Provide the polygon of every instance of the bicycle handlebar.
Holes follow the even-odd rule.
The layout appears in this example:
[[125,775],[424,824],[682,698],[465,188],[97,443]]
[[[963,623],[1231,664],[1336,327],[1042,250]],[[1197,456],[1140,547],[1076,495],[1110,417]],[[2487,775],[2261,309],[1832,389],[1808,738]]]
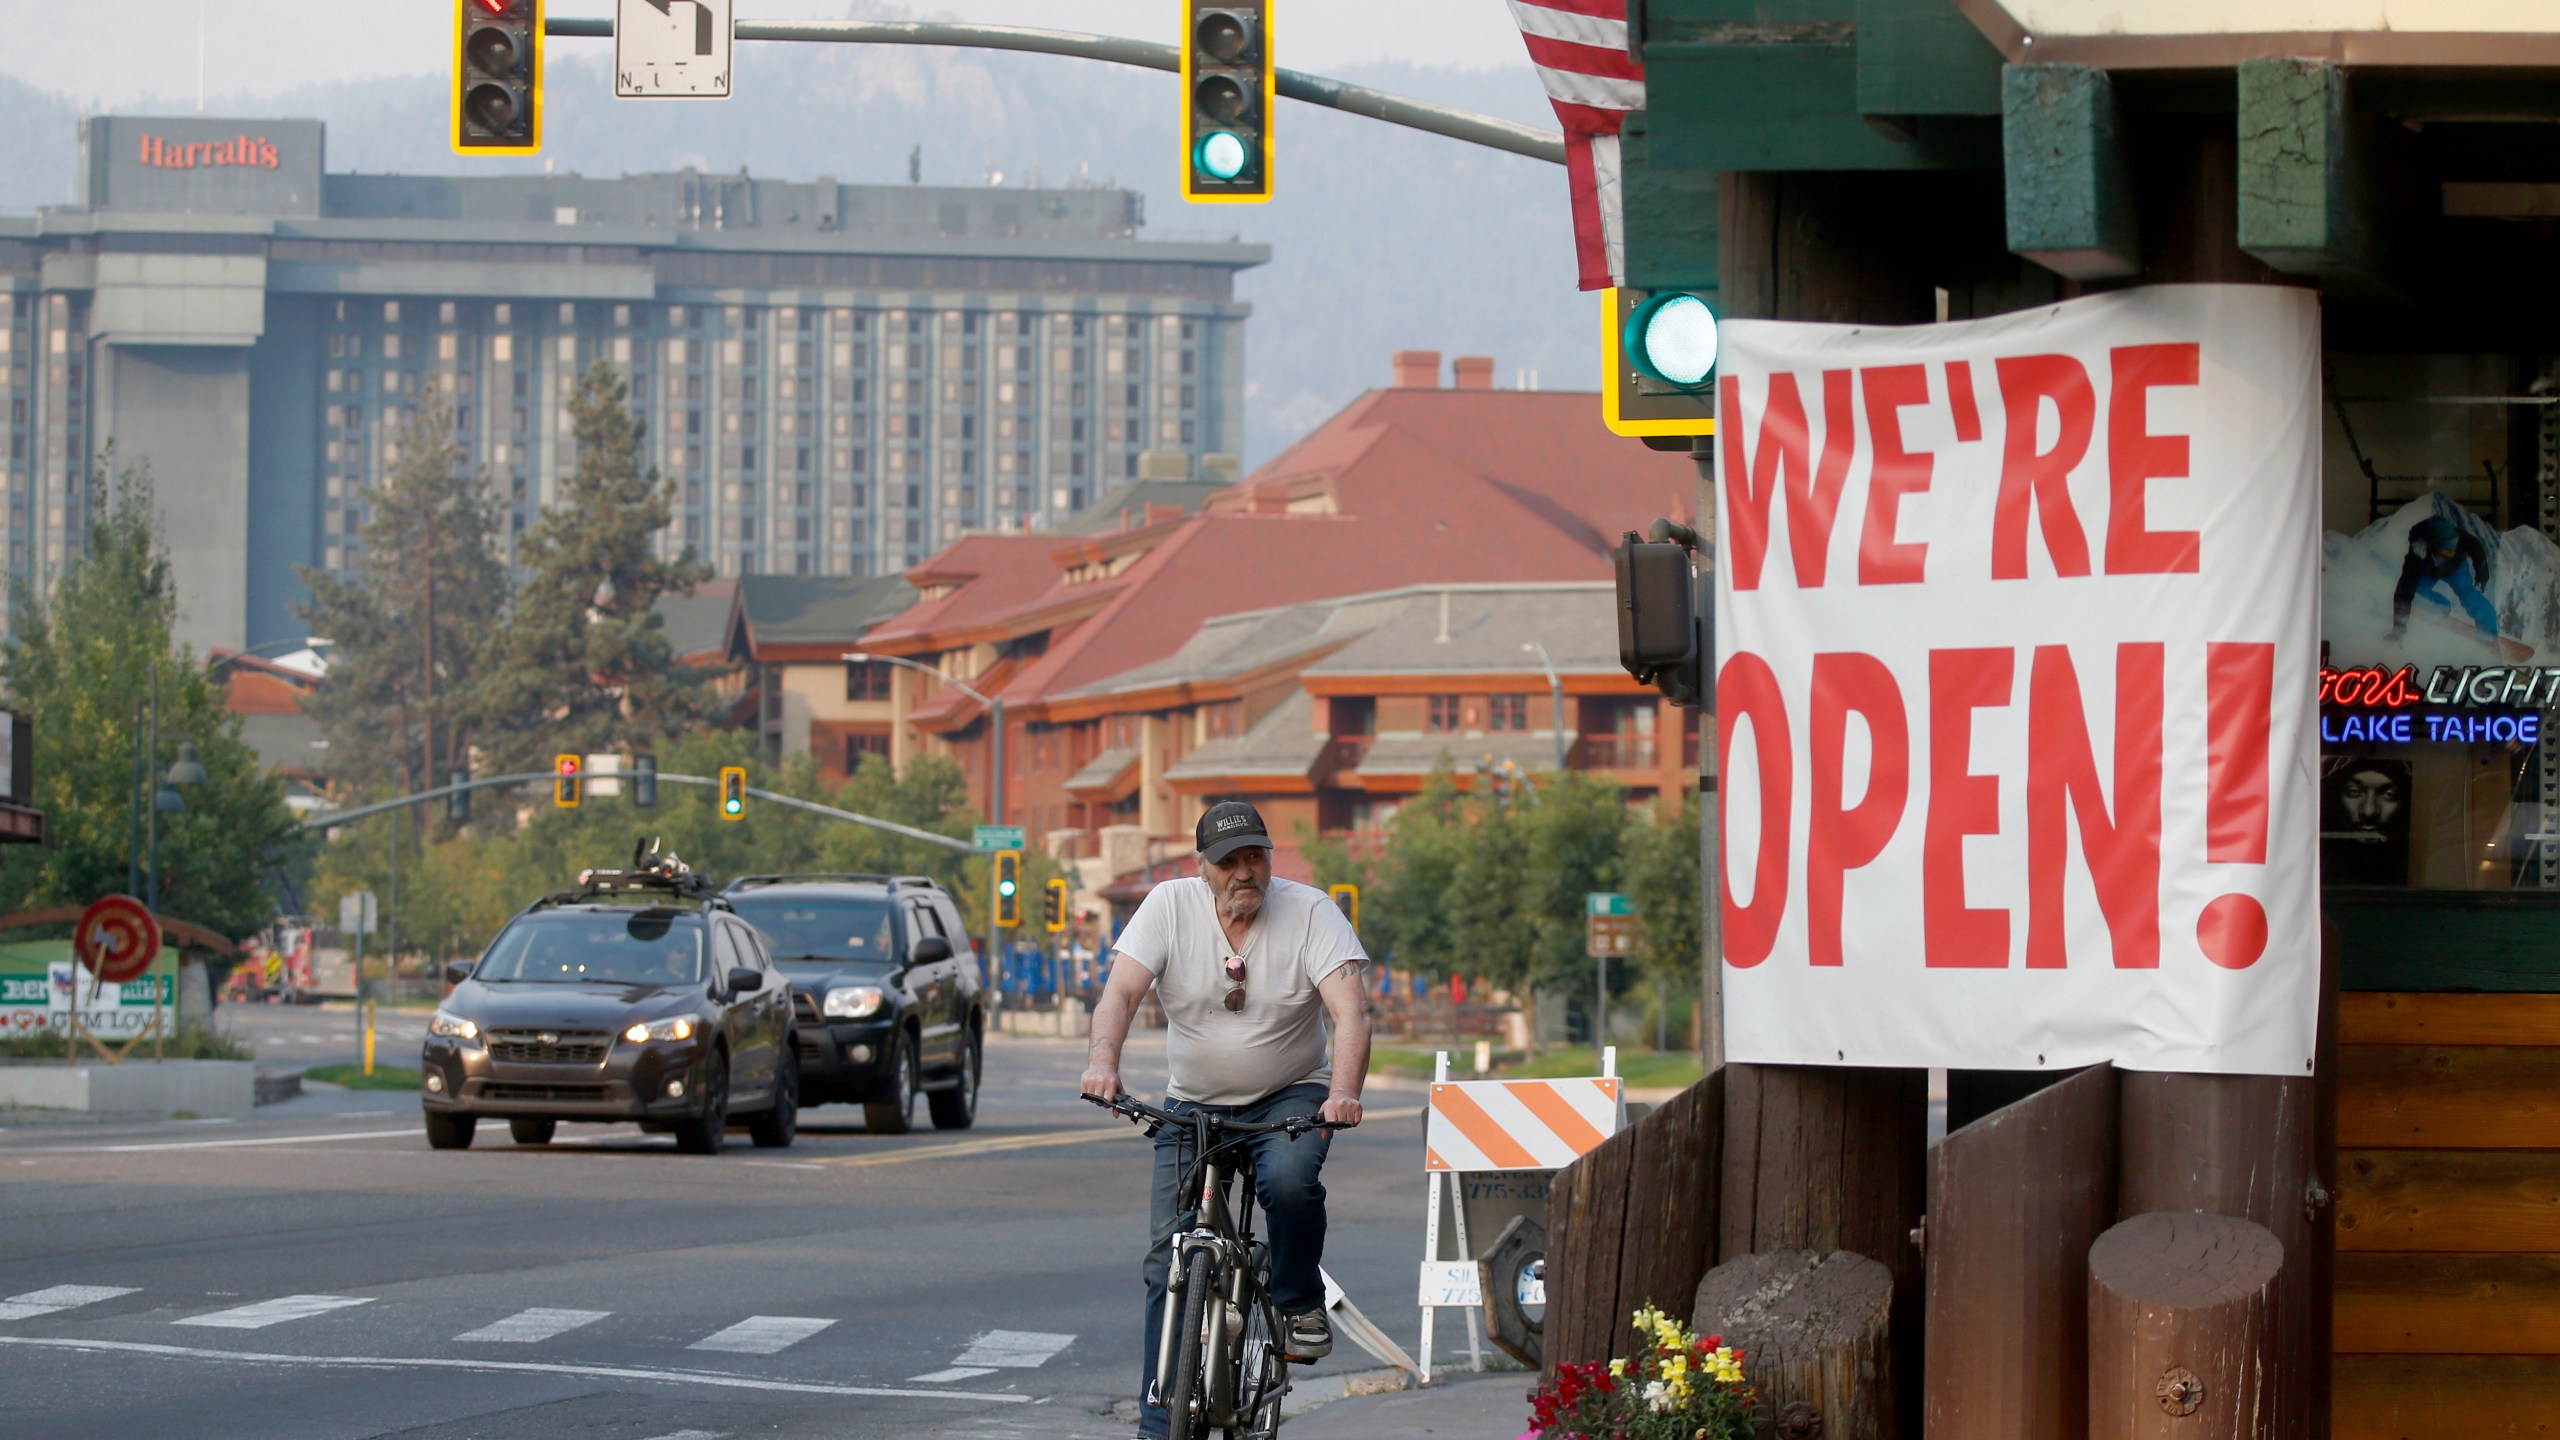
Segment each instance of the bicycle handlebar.
[[1175,1125],[1188,1127],[1204,1120],[1212,1129],[1239,1136],[1264,1133],[1285,1132],[1294,1137],[1315,1130],[1331,1131],[1352,1128],[1347,1125],[1314,1117],[1290,1117],[1279,1121],[1251,1122],[1202,1111],[1182,1113],[1156,1107],[1123,1092],[1106,1101],[1093,1095],[1082,1095],[1083,1099],[1132,1121],[1152,1126]]

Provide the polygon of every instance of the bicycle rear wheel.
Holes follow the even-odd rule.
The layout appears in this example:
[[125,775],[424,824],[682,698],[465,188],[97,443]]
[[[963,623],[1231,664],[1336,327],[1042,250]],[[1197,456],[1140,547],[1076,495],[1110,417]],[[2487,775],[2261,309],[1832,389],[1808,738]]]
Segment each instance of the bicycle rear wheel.
[[1181,1314],[1171,1376],[1159,1377],[1170,1422],[1169,1440],[1206,1440],[1208,1429],[1205,1412],[1204,1339],[1206,1308],[1215,1298],[1215,1261],[1206,1249],[1194,1250],[1185,1263]]

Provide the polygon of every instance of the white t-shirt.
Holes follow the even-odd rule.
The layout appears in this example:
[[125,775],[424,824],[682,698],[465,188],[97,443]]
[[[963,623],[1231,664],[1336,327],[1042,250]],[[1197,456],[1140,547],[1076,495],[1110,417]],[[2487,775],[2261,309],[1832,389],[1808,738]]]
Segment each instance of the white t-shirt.
[[[1211,1105],[1247,1105],[1300,1081],[1330,1081],[1329,1034],[1318,985],[1341,967],[1368,959],[1346,918],[1321,890],[1275,876],[1240,950],[1231,949],[1217,915],[1214,896],[1206,879],[1192,877],[1161,882],[1148,893],[1113,948],[1152,973],[1169,1026],[1169,1096]],[[1246,965],[1242,1010],[1230,1013],[1223,1002],[1234,987],[1225,976],[1225,960],[1239,953]]]

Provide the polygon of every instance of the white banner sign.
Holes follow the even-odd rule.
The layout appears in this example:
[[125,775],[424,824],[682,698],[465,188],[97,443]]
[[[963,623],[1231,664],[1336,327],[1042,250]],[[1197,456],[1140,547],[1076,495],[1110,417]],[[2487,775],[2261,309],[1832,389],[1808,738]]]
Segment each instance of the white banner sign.
[[2179,286],[2120,292],[1994,319],[1904,329],[1735,321],[1724,329],[1717,576],[1726,1053],[1736,1061],[2036,1070],[2110,1062],[2136,1069],[2304,1075],[2312,1064],[2317,1002],[2316,709],[2319,549],[2319,327],[2314,293],[2280,287]]

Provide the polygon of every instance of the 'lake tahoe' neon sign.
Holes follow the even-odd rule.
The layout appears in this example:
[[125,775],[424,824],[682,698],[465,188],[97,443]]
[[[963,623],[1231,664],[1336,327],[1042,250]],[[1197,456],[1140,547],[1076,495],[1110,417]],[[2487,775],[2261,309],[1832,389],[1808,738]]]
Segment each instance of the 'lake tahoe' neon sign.
[[2560,667],[2437,667],[2421,688],[2412,665],[2392,670],[2377,666],[2320,670],[2321,740],[2329,745],[2404,744],[2417,742],[2538,745],[2543,727],[2541,709],[2560,703]]

